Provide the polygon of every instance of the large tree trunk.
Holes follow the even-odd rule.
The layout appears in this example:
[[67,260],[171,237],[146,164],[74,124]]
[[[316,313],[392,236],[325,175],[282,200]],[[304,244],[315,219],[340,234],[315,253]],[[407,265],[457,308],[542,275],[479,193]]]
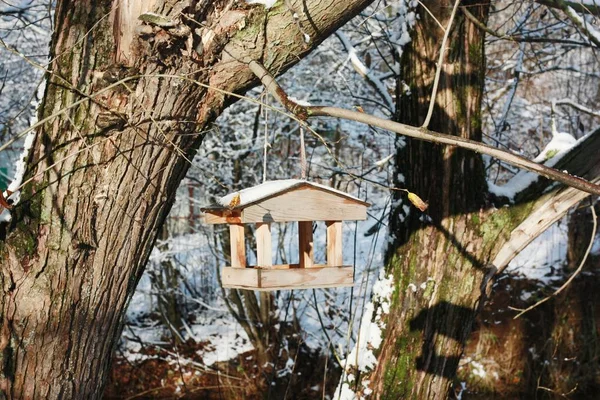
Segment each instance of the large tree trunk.
[[[396,159],[397,170],[406,178],[396,184],[418,194],[429,202],[428,219],[413,207],[407,216],[403,204],[407,204],[402,192],[397,192],[398,202],[390,221],[390,232],[395,235],[393,245],[389,248],[386,271],[394,276],[395,293],[389,313],[382,324],[386,327],[377,365],[370,379],[377,398],[414,399],[446,398],[461,355],[464,343],[471,329],[481,292],[480,287],[488,271],[487,264],[502,235],[510,234],[512,214],[505,209],[494,213],[486,209],[486,188],[483,164],[479,155],[452,147],[444,147],[408,139],[405,146],[400,145]],[[446,62],[442,70],[434,114],[430,124],[432,130],[481,141],[481,102],[485,70],[484,53],[484,35],[458,11],[449,39]],[[417,126],[422,124],[426,114],[443,32],[426,12],[421,12],[409,46],[403,54],[401,75],[410,88],[410,96],[403,98],[398,107],[398,121]],[[448,23],[453,1],[427,1],[426,5],[445,27]],[[464,4],[483,22],[487,19],[489,2]]]
[[[73,1],[61,0],[56,5],[56,31],[52,43],[52,64],[40,117],[45,119],[28,160],[26,178],[35,178],[23,187],[21,203],[13,210],[11,223],[0,230],[1,283],[2,287],[0,341],[2,360],[0,388],[5,398],[97,398],[101,395],[113,348],[119,336],[124,311],[140,277],[160,227],[174,200],[176,188],[185,174],[206,129],[231,100],[213,88],[236,92],[245,90],[255,82],[245,63],[255,58],[274,71],[285,70],[366,5],[367,0],[351,0],[343,2],[299,1],[279,2],[266,13],[264,7],[226,1]],[[148,17],[142,27],[138,15],[151,10],[165,18]],[[300,16],[299,25],[294,22],[294,12]]]
[[[396,184],[419,194],[429,202],[428,216],[424,217],[413,208],[407,216],[401,192],[397,192],[397,205],[391,217],[390,228],[395,240],[388,250],[386,270],[393,277],[394,291],[388,313],[378,324],[385,329],[376,367],[369,377],[376,398],[430,399],[447,397],[467,338],[472,329],[477,314],[490,288],[490,280],[498,269],[504,268],[515,252],[587,195],[571,189],[558,189],[536,200],[548,182],[543,179],[519,195],[517,205],[495,209],[488,201],[482,160],[479,156],[451,147],[444,147],[408,140],[405,146],[400,146],[396,158],[397,168],[406,179]],[[447,61],[443,68],[431,129],[475,140],[481,140],[480,106],[485,72],[483,34],[459,12],[450,35]],[[399,121],[419,126],[425,117],[440,44],[443,33],[427,13],[422,12],[416,25],[411,46],[403,53],[402,76],[412,93],[400,102],[397,117]],[[598,149],[598,135],[594,134],[561,160],[556,167],[591,180],[597,179],[599,167],[595,157],[581,155]],[[425,3],[442,24],[446,26],[453,1]],[[466,2],[465,6],[481,21],[486,21],[489,2]]]

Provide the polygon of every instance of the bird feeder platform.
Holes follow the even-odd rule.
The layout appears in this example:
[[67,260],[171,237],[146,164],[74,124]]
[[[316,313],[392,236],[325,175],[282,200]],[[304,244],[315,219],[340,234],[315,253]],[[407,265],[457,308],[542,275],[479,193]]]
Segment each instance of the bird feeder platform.
[[[342,242],[342,221],[365,220],[368,203],[340,191],[318,184],[302,180],[285,180],[271,181],[227,195],[220,199],[218,205],[203,208],[205,224],[227,224],[229,228],[231,265],[222,269],[221,279],[223,287],[258,290],[302,289],[332,287],[345,287],[353,285],[353,266],[343,265]],[[271,226],[272,222],[298,223],[298,238],[299,264],[272,265]],[[314,264],[313,223],[316,221],[324,221],[327,227],[326,264]],[[246,265],[245,225],[255,225],[256,253],[256,266]]]

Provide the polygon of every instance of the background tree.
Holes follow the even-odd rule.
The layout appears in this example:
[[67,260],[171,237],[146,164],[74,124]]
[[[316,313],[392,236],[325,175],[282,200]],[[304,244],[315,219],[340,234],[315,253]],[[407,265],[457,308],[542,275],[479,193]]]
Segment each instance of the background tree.
[[[476,314],[485,301],[491,278],[509,262],[520,249],[585,196],[580,197],[569,191],[556,189],[551,194],[539,197],[548,182],[542,181],[537,186],[515,190],[523,191],[514,205],[497,209],[493,206],[503,204],[503,200],[487,193],[483,160],[478,155],[450,147],[442,147],[412,140],[400,140],[396,162],[401,179],[396,183],[420,194],[430,205],[425,215],[406,208],[404,193],[396,192],[396,202],[390,221],[390,231],[396,240],[388,251],[387,278],[383,278],[373,300],[375,309],[362,324],[375,325],[374,332],[384,328],[382,342],[370,346],[379,347],[377,364],[368,376],[362,378],[362,383],[383,398],[443,398],[447,396],[467,339],[473,327]],[[431,122],[424,125],[434,130],[481,141],[481,104],[485,70],[484,39],[489,3],[460,3],[465,12],[458,12],[450,33],[446,61],[441,68],[440,85]],[[451,14],[453,2],[424,2],[413,33],[413,39],[402,54],[401,77],[411,90],[398,106],[397,120],[419,127],[425,119],[441,42]],[[595,158],[590,153],[582,158],[583,146],[579,146],[558,164],[576,175],[596,178]],[[341,385],[340,391],[350,387],[362,392],[361,379]],[[597,149],[593,133],[585,145]],[[357,376],[365,369],[352,360],[348,364],[359,370]],[[560,203],[560,209],[550,210]]]

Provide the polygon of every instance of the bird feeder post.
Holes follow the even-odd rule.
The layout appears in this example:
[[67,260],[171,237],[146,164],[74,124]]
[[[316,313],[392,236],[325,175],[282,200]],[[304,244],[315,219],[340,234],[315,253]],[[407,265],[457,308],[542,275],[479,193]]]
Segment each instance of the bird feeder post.
[[327,265],[331,267],[343,265],[342,240],[342,221],[326,221],[327,231]]
[[271,229],[271,223],[257,223],[255,232],[257,249],[257,267],[268,268],[273,267],[272,258]]
[[245,238],[244,233],[244,224],[229,224],[230,236],[231,265],[231,266],[238,268],[245,268],[246,266]]
[[313,259],[314,255],[313,233],[312,226],[312,221],[299,221],[298,224],[299,246],[299,268],[309,268],[313,267],[314,263]]

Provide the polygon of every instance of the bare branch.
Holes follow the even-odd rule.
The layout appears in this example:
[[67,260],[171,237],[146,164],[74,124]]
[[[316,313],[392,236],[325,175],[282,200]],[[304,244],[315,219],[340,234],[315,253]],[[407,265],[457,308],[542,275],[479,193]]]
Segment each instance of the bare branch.
[[337,30],[336,35],[348,53],[351,62],[354,68],[374,89],[379,95],[385,103],[390,112],[393,112],[394,108],[394,103],[387,89],[380,76],[376,76],[371,69],[364,64],[358,57],[356,50],[346,35]]
[[470,13],[466,7],[462,6],[461,9],[467,18],[481,30],[499,39],[511,41],[518,43],[543,43],[568,44],[582,46],[590,46],[590,44],[585,42],[567,39],[543,37],[522,36],[518,36],[501,33],[493,30],[488,27],[482,22],[477,19],[472,13]]
[[[588,14],[599,15],[600,7],[593,5],[585,5],[562,0],[548,0],[540,1],[538,0],[539,3],[561,10],[566,16],[579,30],[588,40],[596,46],[600,47],[600,34],[583,18],[577,12],[587,13]],[[596,12],[590,12],[593,8]]]
[[570,99],[562,99],[555,102],[556,105],[567,105],[572,107],[580,111],[585,113],[596,117],[600,117],[600,112],[596,111],[595,111],[577,103]]
[[585,19],[576,13],[572,7],[564,7],[562,10],[568,18],[570,20],[574,23],[585,36],[591,42],[600,48],[600,39],[597,31],[591,26],[589,24]]
[[459,137],[440,133],[429,130],[395,122],[364,113],[335,107],[302,106],[290,100],[285,92],[264,67],[255,61],[250,61],[249,66],[250,70],[260,79],[265,87],[275,98],[281,104],[289,111],[297,116],[301,120],[305,120],[309,117],[320,116],[336,117],[363,123],[417,139],[435,143],[455,146],[467,149],[496,158],[514,166],[534,172],[549,179],[554,180],[588,193],[600,195],[600,186],[586,180],[532,161],[526,158],[488,145],[483,143]]

